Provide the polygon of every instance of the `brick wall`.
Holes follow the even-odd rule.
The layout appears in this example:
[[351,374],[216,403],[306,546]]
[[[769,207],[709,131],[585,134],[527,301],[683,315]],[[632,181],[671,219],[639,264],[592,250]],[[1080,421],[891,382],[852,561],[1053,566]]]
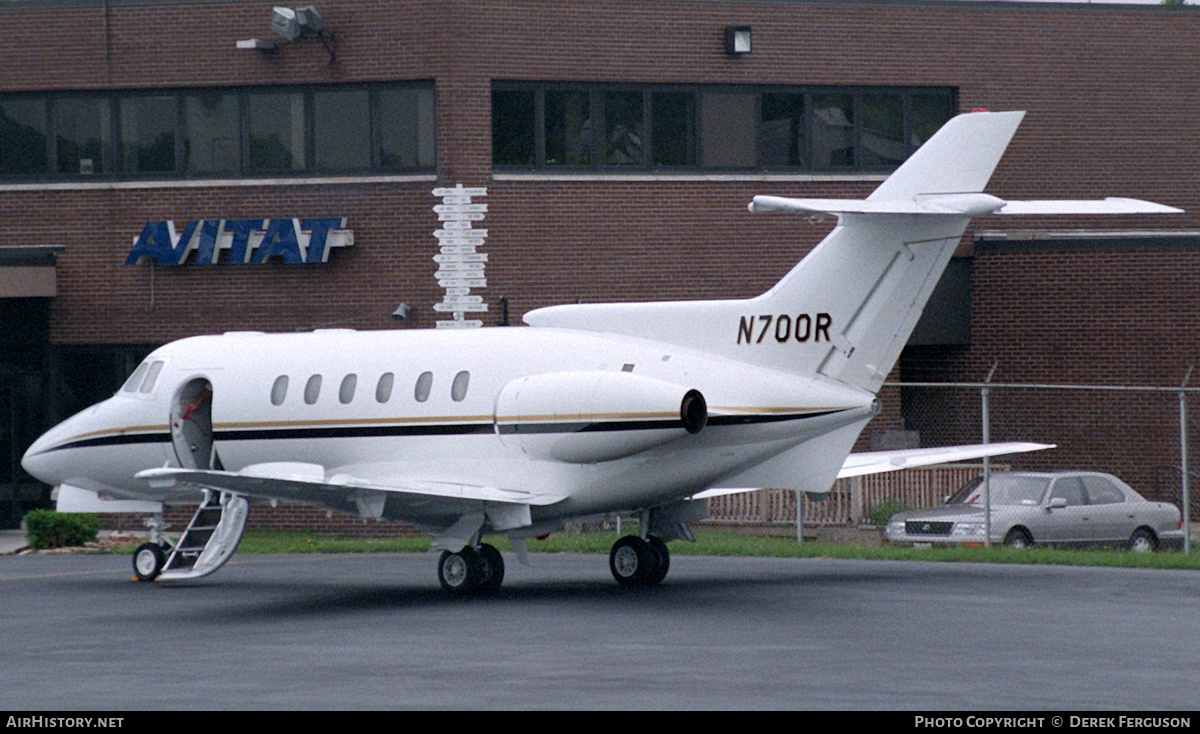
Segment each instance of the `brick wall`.
[[[0,244],[65,244],[58,266],[59,292],[51,313],[51,342],[58,344],[161,342],[201,332],[241,329],[283,330],[349,320],[354,328],[391,328],[388,314],[402,300],[415,306],[409,327],[431,327],[441,291],[433,280],[435,184],[488,185],[488,324],[499,318],[498,298],[508,296],[514,322],[527,310],[554,303],[751,296],[770,286],[828,230],[828,225],[748,214],[744,206],[753,194],[862,197],[876,183],[839,178],[708,181],[691,177],[525,180],[492,177],[490,162],[490,86],[492,80],[729,84],[932,85],[956,87],[961,108],[1024,109],[1030,112],[988,190],[1006,198],[1137,196],[1187,208],[1188,215],[1103,222],[981,220],[974,228],[1199,228],[1200,104],[1193,69],[1200,43],[1200,13],[1188,8],[953,2],[827,2],[352,0],[317,5],[337,37],[336,64],[313,38],[266,55],[233,47],[240,38],[270,38],[270,2],[111,2],[19,2],[0,9],[0,91],[77,90],[433,79],[437,90],[438,180],[264,183],[260,185],[0,187]],[[1197,357],[1197,252],[1186,248],[1141,251],[984,253],[974,259],[973,344],[940,355],[930,371],[945,379],[979,380],[997,362],[997,380],[1176,383]],[[321,266],[170,268],[122,265],[133,239],[149,219],[347,216],[357,242]],[[737,59],[723,55],[723,27],[734,24],[754,27],[754,53]],[[1066,415],[1062,399],[1028,419],[1053,434],[1042,414]],[[899,400],[891,398],[881,426],[900,426]],[[1116,453],[1122,438],[1113,431],[1101,440]],[[1158,443],[1138,450],[1166,456],[1171,446]]]

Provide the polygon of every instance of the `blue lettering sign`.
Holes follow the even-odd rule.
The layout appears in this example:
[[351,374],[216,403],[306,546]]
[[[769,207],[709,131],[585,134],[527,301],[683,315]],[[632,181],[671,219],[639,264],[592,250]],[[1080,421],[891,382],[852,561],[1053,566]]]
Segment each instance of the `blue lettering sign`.
[[126,266],[146,260],[165,266],[174,266],[186,263],[194,250],[194,265],[229,264],[259,264],[273,260],[294,264],[327,263],[331,248],[353,246],[353,232],[345,228],[346,218],[332,218],[256,220],[199,220],[188,222],[178,234],[172,221],[147,222],[125,261]]

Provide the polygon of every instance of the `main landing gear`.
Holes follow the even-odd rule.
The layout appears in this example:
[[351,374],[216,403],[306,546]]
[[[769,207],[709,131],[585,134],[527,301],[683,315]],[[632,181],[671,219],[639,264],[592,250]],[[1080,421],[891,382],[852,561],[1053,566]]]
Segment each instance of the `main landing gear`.
[[443,588],[452,595],[460,596],[493,594],[499,589],[503,581],[505,569],[502,555],[495,547],[482,542],[477,548],[467,545],[457,552],[443,551],[438,564],[438,577]]
[[630,587],[645,587],[657,585],[664,579],[668,572],[670,563],[670,556],[666,543],[656,536],[650,534],[646,539],[636,536],[623,536],[611,548],[609,563],[612,574],[620,585]]

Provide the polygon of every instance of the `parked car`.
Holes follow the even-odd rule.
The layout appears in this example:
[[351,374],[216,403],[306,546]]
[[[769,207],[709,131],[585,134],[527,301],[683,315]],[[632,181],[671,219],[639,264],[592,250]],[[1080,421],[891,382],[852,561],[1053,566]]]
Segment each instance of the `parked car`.
[[[1036,544],[1087,545],[1115,545],[1142,552],[1183,545],[1183,531],[1180,509],[1169,503],[1148,501],[1119,479],[1109,474],[1076,471],[1043,473],[991,472],[991,543],[1023,548]],[[897,513],[890,518],[884,535],[890,544],[946,546],[983,545],[985,536],[985,497],[982,477],[978,477],[953,494],[944,506]]]

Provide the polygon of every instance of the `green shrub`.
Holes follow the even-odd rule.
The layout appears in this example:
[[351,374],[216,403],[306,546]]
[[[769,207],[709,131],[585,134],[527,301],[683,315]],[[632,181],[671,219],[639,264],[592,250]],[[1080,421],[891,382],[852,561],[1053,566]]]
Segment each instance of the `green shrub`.
[[39,549],[76,546],[84,544],[95,539],[99,529],[99,521],[96,515],[84,513],[62,513],[40,509],[31,511],[25,515],[24,519],[28,541],[33,548]]
[[886,526],[891,517],[896,513],[913,509],[912,507],[904,504],[898,500],[894,499],[890,499],[873,507],[868,513],[868,518],[871,524],[879,527]]

